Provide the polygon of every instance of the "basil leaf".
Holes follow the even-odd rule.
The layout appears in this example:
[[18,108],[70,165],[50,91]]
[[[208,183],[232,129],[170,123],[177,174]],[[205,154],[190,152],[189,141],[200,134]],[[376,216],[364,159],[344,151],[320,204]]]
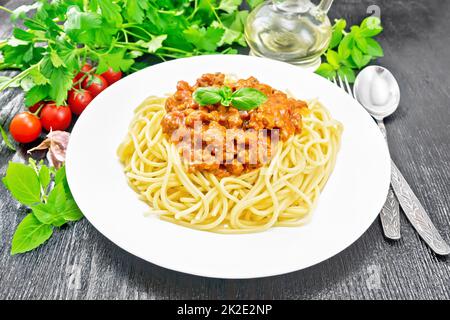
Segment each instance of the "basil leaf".
[[220,89],[220,93],[223,99],[230,99],[233,93],[231,88],[227,86],[225,86]]
[[33,214],[28,214],[22,221],[18,226],[15,233],[13,237],[12,243],[11,254],[13,255],[26,252],[36,248],[42,244],[52,236],[53,230],[51,225],[44,224],[39,221]]
[[58,184],[65,181],[66,179],[66,177],[65,166],[62,166],[61,168],[56,171],[55,178],[55,184]]
[[330,49],[330,50],[327,51],[326,56],[328,62],[334,69],[338,69],[340,64],[340,57],[336,51]]
[[368,37],[372,37],[382,32],[383,28],[382,28],[380,19],[377,17],[371,16],[364,19],[361,24],[361,33],[360,31],[361,36]]
[[338,48],[338,52],[339,56],[343,59],[345,59],[350,56],[351,52],[351,48],[353,44],[353,37],[351,34],[347,34],[342,40],[339,45]]
[[336,72],[334,68],[329,64],[327,63],[322,63],[319,67],[315,72],[320,75],[326,78],[331,79],[335,77],[336,76]]
[[366,38],[367,48],[368,54],[375,57],[381,57],[384,55],[382,47],[380,45],[377,41],[370,38]]
[[344,19],[337,19],[339,20],[335,20],[335,25],[333,26],[332,37],[330,41],[329,48],[335,48],[339,44],[343,37],[343,31],[345,30],[346,24],[346,20]]
[[221,104],[224,106],[230,106],[231,102],[232,95],[233,93],[231,88],[227,86],[223,86],[225,87],[222,87],[220,93],[222,97]]
[[66,203],[65,207],[62,213],[61,214],[67,222],[68,221],[77,221],[84,217],[81,211],[74,200],[70,199],[66,201]]
[[61,184],[56,184],[55,186],[50,193],[48,197],[47,203],[55,207],[56,212],[62,212],[65,206],[66,197],[63,183],[59,183]]
[[212,105],[220,102],[223,98],[221,94],[221,88],[211,87],[199,87],[193,94],[193,98],[196,102],[202,106],[208,105]]
[[355,80],[355,75],[354,71],[350,68],[345,66],[343,66],[337,71],[339,76],[343,79],[348,79],[346,80],[350,83],[353,83]]
[[5,185],[14,197],[20,202],[25,205],[30,205],[41,201],[41,187],[38,176],[34,169],[26,165],[19,163],[10,162],[7,169],[6,176],[2,179]]
[[362,68],[363,64],[363,55],[361,51],[357,47],[353,47],[351,54],[352,59],[358,67],[358,68]]
[[368,52],[368,45],[366,39],[367,38],[361,37],[355,37],[355,41],[357,46],[363,53],[367,54]]
[[39,171],[39,180],[43,189],[44,189],[45,191],[49,184],[51,179],[50,174],[49,168],[47,166],[43,165],[42,165]]
[[250,110],[255,108],[267,101],[267,96],[260,91],[256,89],[252,88],[241,88],[233,93],[231,101],[232,106],[239,110]]
[[66,223],[66,221],[62,215],[62,213],[57,212],[54,206],[48,203],[40,203],[31,207],[32,211],[35,216],[41,223],[46,224],[53,225],[59,227]]

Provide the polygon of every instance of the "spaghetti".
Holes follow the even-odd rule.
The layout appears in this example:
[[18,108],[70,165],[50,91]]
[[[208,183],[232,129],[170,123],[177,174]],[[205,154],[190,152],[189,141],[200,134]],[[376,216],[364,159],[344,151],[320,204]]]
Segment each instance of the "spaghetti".
[[221,177],[207,171],[191,171],[183,160],[177,147],[163,132],[160,124],[166,112],[165,108],[166,98],[148,97],[136,110],[125,141],[118,147],[118,155],[130,185],[150,207],[152,213],[158,214],[160,218],[177,224],[196,229],[222,233],[246,233],[263,231],[275,226],[298,226],[308,222],[320,194],[332,172],[340,145],[340,139],[343,128],[341,124],[332,118],[326,108],[317,100],[308,102],[309,112],[302,117],[302,132],[291,136],[285,141],[279,141],[270,161],[265,165],[237,176],[233,175]]

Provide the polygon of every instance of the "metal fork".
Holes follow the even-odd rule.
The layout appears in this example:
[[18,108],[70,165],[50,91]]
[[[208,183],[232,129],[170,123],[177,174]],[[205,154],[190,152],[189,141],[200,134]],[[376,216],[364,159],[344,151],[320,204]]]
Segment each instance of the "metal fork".
[[[388,198],[381,212],[381,216],[383,227],[386,233],[386,228],[384,223],[389,223],[390,219],[394,219],[392,208],[393,204],[392,203],[393,199],[399,202],[406,216],[412,225],[421,237],[429,246],[434,252],[440,255],[446,255],[450,254],[450,247],[441,236],[423,207],[420,202],[391,158],[391,168],[392,168],[390,192],[391,194]],[[346,77],[343,82],[339,76],[339,85],[334,78],[334,83],[350,94],[354,98],[355,98]],[[379,123],[378,124],[384,135],[386,137],[384,126]],[[398,210],[395,219],[398,219],[399,212]],[[394,190],[396,197],[392,192],[392,188]],[[388,220],[382,218],[388,216]],[[401,225],[398,221],[398,227]]]
[[[380,213],[381,222],[384,233],[387,238],[391,239],[396,240],[400,239],[400,216],[399,203],[396,197],[395,197],[392,185],[390,185],[387,198],[385,203]],[[333,78],[333,82],[349,94],[353,98],[355,99],[354,95],[349,83],[345,77],[343,81],[339,75],[337,82],[335,77]],[[384,123],[381,128],[387,144],[386,132],[382,130],[384,127]]]

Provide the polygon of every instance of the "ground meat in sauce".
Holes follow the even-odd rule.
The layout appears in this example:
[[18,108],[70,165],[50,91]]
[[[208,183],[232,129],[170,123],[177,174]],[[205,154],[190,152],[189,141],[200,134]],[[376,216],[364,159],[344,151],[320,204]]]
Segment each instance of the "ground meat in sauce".
[[[162,121],[163,132],[169,136],[171,141],[177,144],[183,157],[189,164],[189,169],[193,172],[197,170],[210,172],[219,177],[234,175],[239,175],[259,167],[269,160],[272,152],[271,147],[271,133],[277,132],[281,140],[286,141],[290,136],[301,133],[302,123],[302,116],[308,105],[303,101],[290,98],[284,93],[258,81],[256,78],[252,77],[225,84],[225,75],[220,73],[202,75],[193,87],[184,81],[179,81],[177,85],[177,91],[166,100],[165,108],[167,112]],[[192,97],[192,93],[199,87],[221,87],[225,85],[229,86],[234,91],[240,88],[254,88],[259,90],[267,96],[267,101],[255,109],[248,111],[240,111],[232,107],[226,107],[219,104],[204,106],[198,105]],[[263,129],[267,129],[269,133],[266,138],[259,134]],[[192,138],[188,143],[181,138],[186,135]],[[194,134],[196,130],[201,131],[201,138]],[[200,148],[193,148],[195,145]]]

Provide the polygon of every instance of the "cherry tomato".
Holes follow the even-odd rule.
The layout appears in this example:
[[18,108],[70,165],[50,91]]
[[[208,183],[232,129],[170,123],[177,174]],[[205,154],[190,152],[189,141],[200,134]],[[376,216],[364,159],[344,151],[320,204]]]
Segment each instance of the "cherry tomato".
[[74,83],[78,82],[84,75],[92,70],[92,66],[88,63],[86,63],[81,69],[79,73],[74,77],[73,82]]
[[53,131],[58,130],[66,130],[70,125],[72,118],[72,114],[70,108],[67,106],[57,106],[53,103],[48,103],[42,110],[40,116],[42,126],[48,131],[53,130]]
[[87,90],[91,93],[93,97],[97,96],[98,94],[108,87],[108,84],[106,80],[100,75],[95,74],[83,80],[82,87]]
[[93,97],[89,91],[83,90],[70,90],[68,96],[68,103],[71,110],[74,114],[79,115],[80,115],[93,99]]
[[40,121],[38,117],[32,113],[26,112],[22,112],[16,115],[15,115],[11,122],[9,129],[11,134],[15,141],[22,143],[28,143],[33,141],[37,139],[40,135],[42,130],[42,126]]
[[105,72],[100,75],[103,76],[108,83],[110,85],[116,82],[122,78],[122,73],[120,70],[116,72],[110,67],[109,68],[106,72]]
[[45,101],[41,101],[37,103],[32,106],[28,107],[28,111],[32,113],[36,113],[41,107],[42,106],[46,104],[46,102]]

